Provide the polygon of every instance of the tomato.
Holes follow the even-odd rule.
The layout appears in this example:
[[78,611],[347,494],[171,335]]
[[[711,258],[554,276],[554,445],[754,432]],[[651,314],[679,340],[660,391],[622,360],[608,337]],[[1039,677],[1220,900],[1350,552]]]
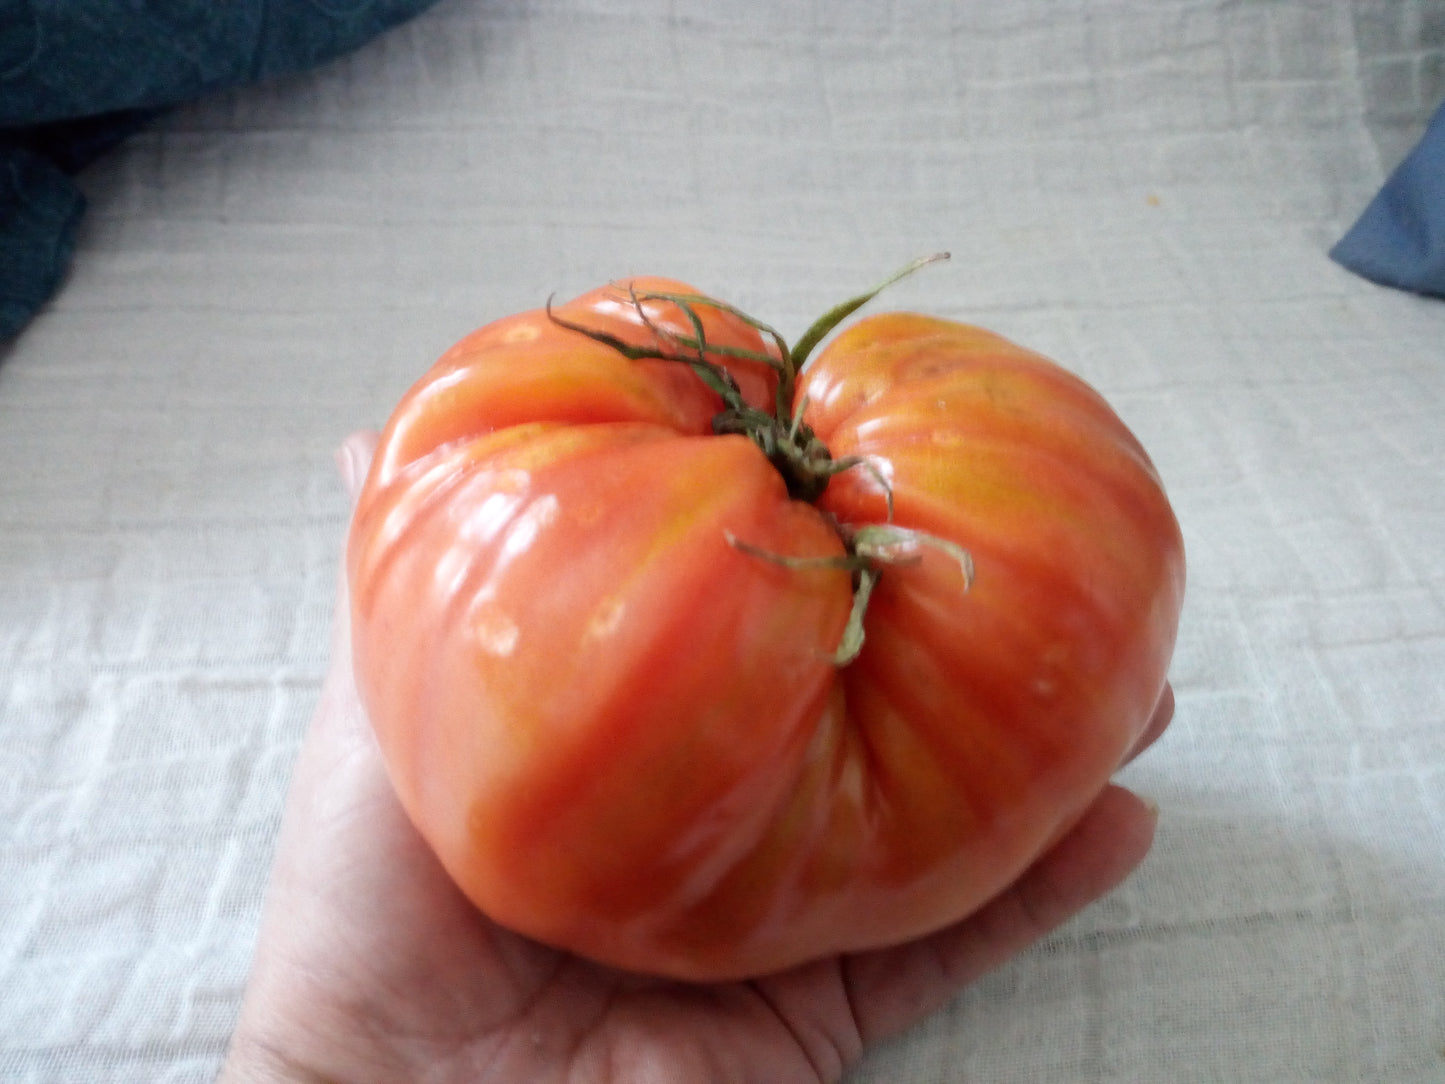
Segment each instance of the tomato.
[[1144,728],[1163,689],[1185,588],[1182,538],[1159,477],[1143,448],[1096,391],[1047,359],[981,329],[910,313],[867,317],[842,330],[804,370],[771,329],[668,279],[637,279],[490,324],[459,342],[405,395],[388,423],[355,512],[348,552],[357,681],[401,803],[454,880],[484,913],[511,929],[617,967],[700,981],[760,975],[820,956],[901,942],[962,918],[1006,886],[1083,814]]

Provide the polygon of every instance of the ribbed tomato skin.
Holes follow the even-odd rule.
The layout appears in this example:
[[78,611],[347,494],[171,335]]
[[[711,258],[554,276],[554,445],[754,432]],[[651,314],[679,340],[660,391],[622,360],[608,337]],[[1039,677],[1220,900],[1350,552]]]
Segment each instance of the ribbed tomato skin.
[[[759,975],[819,956],[897,942],[958,920],[1004,887],[1083,813],[1145,726],[1163,688],[1185,588],[1182,538],[1157,473],[1138,442],[1098,394],[1052,362],[980,329],[906,313],[869,317],[841,331],[800,378],[804,418],[836,457],[861,456],[869,463],[835,475],[815,505],[791,499],[773,466],[747,437],[712,435],[720,400],[680,361],[631,360],[536,311],[501,320],[464,339],[409,391],[389,421],[357,507],[348,550],[357,681],[402,804],[462,890],[490,917],[518,931],[615,966],[698,981]],[[871,598],[862,653],[843,668],[831,662],[852,603],[852,575],[821,560],[775,561],[842,557],[840,526],[892,523],[965,547],[977,576],[967,588],[958,561],[942,548],[920,543],[914,562],[884,567]],[[649,327],[627,291],[696,293],[682,283],[647,279],[591,292],[555,313],[638,345],[695,332],[675,304],[648,300]],[[697,306],[709,343],[776,355],[772,341],[733,313]],[[766,363],[720,357],[752,405],[770,407],[777,379]]]

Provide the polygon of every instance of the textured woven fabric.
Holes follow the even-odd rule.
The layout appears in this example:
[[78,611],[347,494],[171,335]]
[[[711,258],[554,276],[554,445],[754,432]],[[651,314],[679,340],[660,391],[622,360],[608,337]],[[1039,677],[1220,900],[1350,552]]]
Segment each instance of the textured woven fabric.
[[[1053,356],[1101,388],[1149,448],[1176,504],[1189,549],[1190,590],[1173,671],[1179,714],[1167,736],[1123,777],[1162,806],[1156,851],[1125,886],[854,1069],[847,1084],[1186,1082],[1257,1084],[1445,1081],[1445,304],[1365,282],[1327,257],[1429,119],[1445,24],[1438,0],[909,1],[731,5],[710,0],[449,0],[334,65],[173,110],[81,175],[90,205],[68,285],[0,360],[0,1080],[22,1084],[206,1082],[219,1066],[247,974],[284,788],[322,673],[345,506],[330,455],[346,431],[379,424],[409,383],[461,334],[494,317],[637,271],[684,277],[796,335],[815,314],[915,255],[947,247],[955,259],[901,284],[873,307],[915,308],[986,325]],[[1404,71],[1415,105],[1406,112],[1385,73]]]

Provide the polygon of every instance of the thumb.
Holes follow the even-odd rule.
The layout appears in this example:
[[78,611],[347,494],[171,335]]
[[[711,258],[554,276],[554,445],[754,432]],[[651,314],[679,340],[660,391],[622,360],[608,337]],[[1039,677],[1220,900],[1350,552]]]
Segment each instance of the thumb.
[[346,491],[354,503],[359,493],[379,441],[379,434],[371,430],[360,430],[349,435],[335,453],[337,468]]
[[[345,490],[354,505],[362,488],[379,440],[379,434],[368,429],[351,433],[335,451],[336,466]],[[331,653],[332,657],[332,672],[349,672],[351,663],[349,595],[344,553],[338,571],[336,596],[333,612]]]

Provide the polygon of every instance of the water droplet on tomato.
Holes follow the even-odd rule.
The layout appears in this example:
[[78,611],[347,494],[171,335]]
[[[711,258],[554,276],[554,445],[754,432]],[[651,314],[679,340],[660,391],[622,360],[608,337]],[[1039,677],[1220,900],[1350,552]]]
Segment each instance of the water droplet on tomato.
[[520,633],[518,626],[511,618],[493,606],[487,605],[477,610],[473,618],[472,629],[473,635],[480,647],[490,654],[501,657],[506,657],[512,654],[516,647]]
[[605,600],[594,612],[588,624],[586,634],[588,639],[593,640],[603,639],[613,634],[619,626],[627,606],[623,600],[614,597]]
[[518,323],[506,331],[500,338],[502,343],[513,345],[523,344],[535,341],[540,338],[542,332],[539,326],[530,322]]

